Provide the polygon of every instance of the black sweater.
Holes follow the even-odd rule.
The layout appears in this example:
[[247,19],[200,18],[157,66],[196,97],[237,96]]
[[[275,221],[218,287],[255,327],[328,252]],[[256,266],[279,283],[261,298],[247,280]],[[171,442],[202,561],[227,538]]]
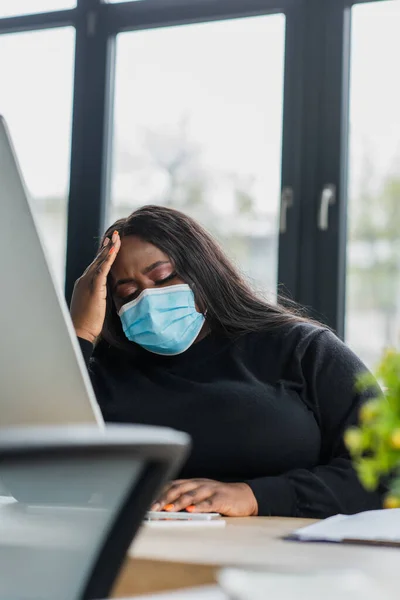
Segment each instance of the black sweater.
[[258,503],[259,515],[267,515],[323,518],[336,513],[350,513],[382,507],[379,494],[367,493],[359,483],[343,443],[343,432],[356,422],[360,405],[366,399],[355,392],[355,378],[365,368],[356,356],[329,330],[301,323],[273,333],[263,332],[248,334],[234,341],[212,333],[179,356],[161,357],[140,349],[134,358],[124,352],[100,345],[92,354],[92,344],[80,339],[97,398],[106,421],[167,426],[190,433],[194,450],[180,474],[181,478],[205,477],[221,481],[245,481],[251,486]]

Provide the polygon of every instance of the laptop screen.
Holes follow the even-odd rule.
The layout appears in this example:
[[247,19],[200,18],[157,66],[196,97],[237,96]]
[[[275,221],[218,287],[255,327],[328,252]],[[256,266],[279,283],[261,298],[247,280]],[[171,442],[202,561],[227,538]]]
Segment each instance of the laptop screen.
[[85,457],[52,460],[47,457],[42,460],[9,460],[0,463],[0,479],[13,496],[0,496],[0,600],[76,600],[81,598],[91,572],[112,524],[132,487],[143,471],[144,462],[125,456],[111,456],[100,459],[89,455]]

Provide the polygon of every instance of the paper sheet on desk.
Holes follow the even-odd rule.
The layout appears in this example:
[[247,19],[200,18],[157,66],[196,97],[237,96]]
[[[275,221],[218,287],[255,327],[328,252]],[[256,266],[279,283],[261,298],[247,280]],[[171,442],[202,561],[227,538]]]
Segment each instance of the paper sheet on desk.
[[227,593],[230,598],[237,600],[320,600],[327,600],[376,600],[383,598],[387,600],[394,600],[395,596],[389,594],[387,590],[382,588],[365,574],[358,571],[348,570],[343,571],[335,570],[322,572],[310,570],[310,572],[294,573],[288,570],[281,572],[254,572],[237,569],[223,569],[218,576],[218,581],[223,591]]
[[389,509],[387,510],[381,510],[369,511],[348,516],[340,514],[309,526],[294,531],[288,538],[300,541],[312,541],[345,542],[379,544],[395,546],[400,546],[400,509]]
[[157,594],[149,596],[149,595],[132,598],[125,598],[120,600],[232,600],[217,586],[203,586],[196,588],[189,588],[177,591],[177,590],[170,592]]

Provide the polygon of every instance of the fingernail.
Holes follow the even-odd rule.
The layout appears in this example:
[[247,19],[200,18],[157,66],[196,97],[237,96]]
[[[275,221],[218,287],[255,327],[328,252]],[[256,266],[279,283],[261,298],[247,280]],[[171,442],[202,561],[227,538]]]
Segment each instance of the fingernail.
[[188,512],[195,512],[196,508],[196,506],[195,505],[191,505],[187,507],[186,510]]
[[159,511],[161,507],[159,503],[157,503],[153,505],[151,509],[153,511]]
[[113,233],[112,237],[112,241],[115,242],[117,239],[118,235],[118,231],[115,230]]
[[173,511],[174,509],[174,504],[168,504],[164,506],[164,510],[167,511]]
[[107,246],[109,244],[110,240],[108,237],[106,237],[103,242],[103,247]]
[[115,251],[115,247],[112,247],[109,251],[109,253],[110,255],[114,253]]

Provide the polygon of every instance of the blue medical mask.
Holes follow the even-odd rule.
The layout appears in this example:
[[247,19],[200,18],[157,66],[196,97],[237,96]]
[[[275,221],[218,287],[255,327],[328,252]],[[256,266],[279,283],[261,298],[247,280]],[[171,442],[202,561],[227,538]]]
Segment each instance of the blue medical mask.
[[121,320],[124,333],[129,340],[141,346],[150,352],[163,355],[175,355],[183,353],[193,344],[200,332],[205,320],[204,316],[196,310],[194,294],[188,285],[182,284],[161,288],[145,289],[138,298],[124,305],[118,313]]

